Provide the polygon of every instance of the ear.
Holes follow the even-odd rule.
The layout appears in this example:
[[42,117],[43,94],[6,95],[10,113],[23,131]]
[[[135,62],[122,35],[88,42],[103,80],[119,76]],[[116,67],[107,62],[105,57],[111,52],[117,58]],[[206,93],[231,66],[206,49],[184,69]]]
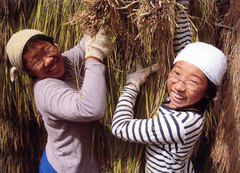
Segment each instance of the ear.
[[216,86],[216,94],[214,98],[213,99],[214,101],[218,100],[219,94],[218,95],[219,91],[219,87]]

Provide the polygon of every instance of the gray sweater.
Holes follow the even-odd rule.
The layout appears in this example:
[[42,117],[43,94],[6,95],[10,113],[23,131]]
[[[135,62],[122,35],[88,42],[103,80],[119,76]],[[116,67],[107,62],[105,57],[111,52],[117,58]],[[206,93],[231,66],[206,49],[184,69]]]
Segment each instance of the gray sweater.
[[[96,120],[102,117],[105,109],[106,92],[105,75],[105,66],[101,63],[89,60],[85,62],[83,67],[83,60],[85,52],[85,37],[79,42],[79,44],[72,49],[63,53],[65,63],[66,71],[65,75],[60,79],[51,78],[47,78],[37,81],[34,86],[34,94],[37,107],[41,114],[48,134],[46,150],[47,159],[53,167],[58,173],[86,172],[91,173],[99,172],[99,169],[97,159],[92,147],[92,121]],[[84,79],[79,75],[85,70]]]

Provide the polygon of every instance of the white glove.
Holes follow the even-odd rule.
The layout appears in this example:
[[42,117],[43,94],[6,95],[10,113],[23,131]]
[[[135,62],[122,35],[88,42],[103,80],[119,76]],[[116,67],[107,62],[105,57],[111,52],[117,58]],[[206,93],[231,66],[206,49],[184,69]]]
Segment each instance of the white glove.
[[86,55],[85,53],[85,58],[90,57],[94,57],[98,59],[102,62],[105,57],[113,51],[114,45],[114,41],[113,43],[107,34],[106,36],[107,32],[105,30],[101,29],[100,29],[98,33],[92,37],[88,35],[86,36],[85,45]]
[[160,69],[160,66],[157,64],[152,65],[154,66],[150,66],[146,68],[143,68],[140,62],[135,66],[134,66],[132,70],[131,69],[131,73],[127,76],[127,80],[126,84],[133,83],[137,88],[139,91],[139,87],[145,82],[147,78],[150,74],[155,72]]

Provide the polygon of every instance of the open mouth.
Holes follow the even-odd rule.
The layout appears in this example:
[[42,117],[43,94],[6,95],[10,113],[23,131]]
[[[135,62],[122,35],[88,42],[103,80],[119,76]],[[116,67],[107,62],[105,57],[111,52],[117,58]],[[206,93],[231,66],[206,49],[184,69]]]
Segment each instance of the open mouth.
[[57,67],[58,66],[58,62],[57,61],[55,62],[48,68],[47,72],[50,73],[54,71]]
[[172,95],[171,99],[175,102],[179,104],[180,104],[186,100],[187,98],[179,95],[176,93],[172,91],[171,95]]

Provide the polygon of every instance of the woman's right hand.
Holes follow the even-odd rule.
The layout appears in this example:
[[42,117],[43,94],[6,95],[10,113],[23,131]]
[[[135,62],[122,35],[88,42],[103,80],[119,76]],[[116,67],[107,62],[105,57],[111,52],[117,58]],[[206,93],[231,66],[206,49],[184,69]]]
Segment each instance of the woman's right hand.
[[137,65],[132,68],[130,73],[127,77],[127,81],[126,84],[128,85],[132,85],[136,86],[139,91],[139,87],[145,82],[147,78],[150,74],[155,72],[160,69],[160,66],[157,64],[155,64],[146,68],[143,68],[140,62]]

